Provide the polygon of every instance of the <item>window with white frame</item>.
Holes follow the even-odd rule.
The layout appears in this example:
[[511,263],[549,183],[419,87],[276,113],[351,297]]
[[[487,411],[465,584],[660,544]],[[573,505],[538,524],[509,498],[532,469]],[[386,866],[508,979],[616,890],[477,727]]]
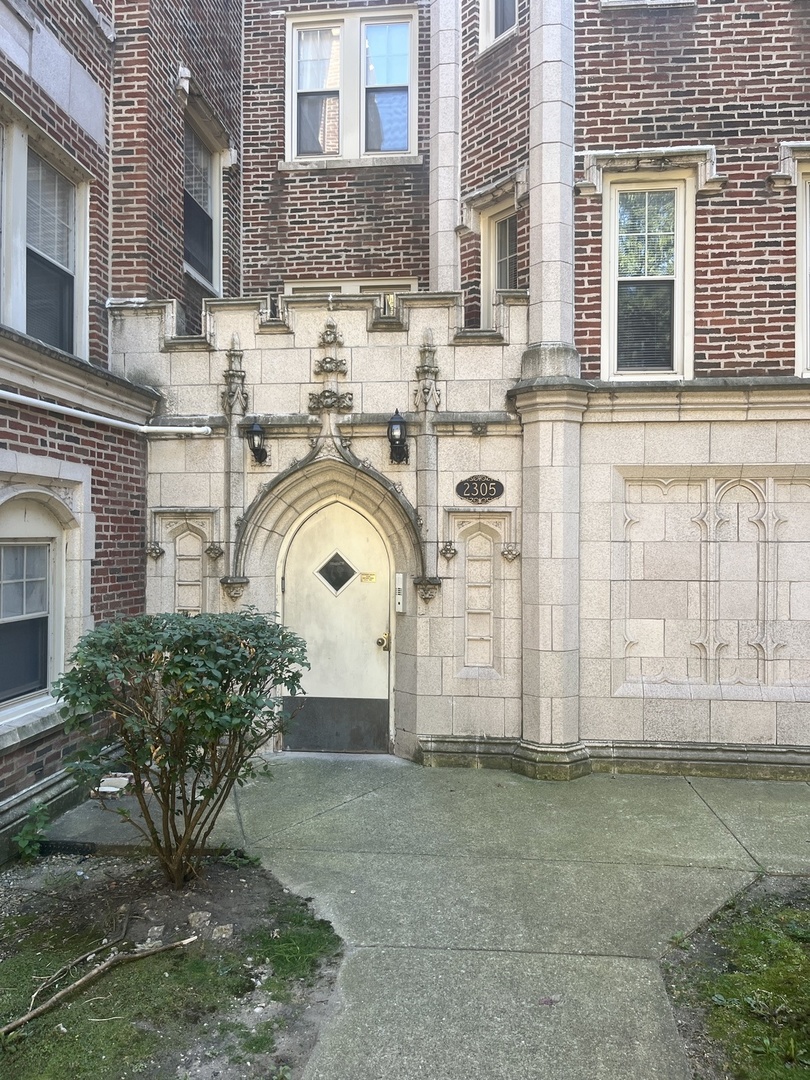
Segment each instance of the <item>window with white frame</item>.
[[481,0],[480,17],[480,48],[484,49],[514,29],[517,23],[517,0]]
[[494,328],[497,292],[517,289],[518,255],[517,251],[518,221],[513,200],[495,209],[486,215],[482,215],[481,242],[481,328]]
[[184,130],[184,260],[187,267],[215,292],[218,286],[220,181],[217,155],[213,152],[194,128],[187,121]]
[[29,147],[27,167],[26,266],[26,333],[66,352],[73,352],[75,241],[75,186]]
[[637,378],[690,378],[693,370],[693,262],[694,240],[694,180],[684,175],[664,180],[606,179],[604,188],[603,261],[602,377],[608,379]]
[[359,159],[370,156],[413,153],[416,139],[415,92],[415,20],[412,10],[388,9],[382,14],[349,12],[335,18],[289,22],[289,67],[292,91],[287,125],[291,136],[287,155],[293,158],[326,158]]
[[59,148],[52,148],[17,125],[10,124],[3,130],[2,153],[2,231],[0,235],[0,262],[3,266],[0,322],[56,348],[88,359],[89,345],[88,300],[89,285],[88,228],[89,188],[88,179],[73,161],[61,158]]
[[0,704],[47,688],[49,680],[49,587],[50,545],[46,543],[14,543],[0,542]]

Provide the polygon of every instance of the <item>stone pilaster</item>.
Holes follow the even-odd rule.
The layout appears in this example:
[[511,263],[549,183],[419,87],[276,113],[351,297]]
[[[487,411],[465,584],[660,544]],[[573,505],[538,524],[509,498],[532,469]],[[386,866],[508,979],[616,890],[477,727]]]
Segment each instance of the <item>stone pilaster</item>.
[[523,580],[523,742],[543,748],[569,746],[579,739],[579,517],[580,495],[580,428],[587,401],[586,391],[577,387],[541,386],[519,388],[513,395],[523,424],[523,527],[522,546]]
[[[529,343],[572,345],[574,308],[573,253],[574,109],[574,0],[557,0],[553,2],[532,3],[530,33],[529,200],[530,216]],[[559,375],[576,374],[568,370],[547,372]]]
[[457,292],[460,288],[460,269],[456,228],[459,223],[460,177],[460,123],[461,17],[459,0],[431,0],[430,164],[429,187],[430,242],[430,288],[432,292]]

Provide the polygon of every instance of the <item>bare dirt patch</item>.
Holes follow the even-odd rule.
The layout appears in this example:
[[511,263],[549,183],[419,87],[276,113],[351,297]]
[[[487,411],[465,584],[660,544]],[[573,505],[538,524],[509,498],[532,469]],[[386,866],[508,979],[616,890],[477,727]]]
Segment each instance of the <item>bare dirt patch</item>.
[[[279,938],[280,917],[303,923],[313,918],[267,871],[239,860],[207,859],[203,875],[180,892],[168,888],[152,860],[143,856],[48,856],[29,865],[14,863],[0,872],[0,1026],[11,1018],[7,1000],[3,1009],[4,973],[11,971],[12,961],[28,941],[48,941],[48,928],[70,926],[77,942],[95,938],[101,943],[127,923],[120,949],[145,949],[195,936],[198,940],[187,950],[198,950],[209,961],[227,957],[235,979],[228,1007],[187,1006],[178,1032],[176,1021],[164,1038],[154,1020],[142,1022],[152,1048],[147,1057],[100,1061],[97,1075],[212,1080],[245,1080],[252,1077],[300,1077],[328,1013],[339,959],[334,956],[324,960],[313,977],[281,980],[258,943]],[[63,1030],[67,1039],[77,1018],[62,1004],[29,1026],[21,1053],[0,1053],[0,1074],[7,1080],[35,1074],[25,1060],[33,1041]],[[108,953],[99,944],[98,957],[77,966],[70,976],[75,979]],[[103,998],[109,976],[105,974],[85,992]],[[47,944],[42,950],[40,969],[45,975],[50,970]],[[151,963],[145,960],[125,965],[131,971]],[[99,1006],[99,1022],[115,1023]],[[69,955],[76,956],[83,950],[77,946]]]

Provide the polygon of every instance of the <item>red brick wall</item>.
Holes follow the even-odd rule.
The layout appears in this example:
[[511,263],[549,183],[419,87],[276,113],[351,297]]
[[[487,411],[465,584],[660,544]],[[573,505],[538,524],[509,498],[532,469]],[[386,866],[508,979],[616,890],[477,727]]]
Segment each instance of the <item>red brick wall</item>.
[[62,769],[66,760],[73,754],[88,735],[95,737],[102,727],[98,723],[92,732],[75,732],[67,735],[60,729],[35,736],[7,754],[0,755],[0,797],[5,800],[10,798]]
[[305,0],[245,0],[244,251],[245,294],[278,294],[284,279],[416,276],[422,289],[428,288],[429,9],[419,6],[419,39],[418,152],[423,155],[423,164],[295,172],[278,171],[277,164],[285,158],[285,87],[286,13],[369,7],[380,10],[386,3],[353,4],[339,3],[314,4]]
[[146,451],[145,440],[140,436],[86,421],[80,421],[3,401],[0,405],[0,449],[18,451],[55,460],[74,462],[90,466],[92,470],[91,509],[95,515],[96,545],[91,571],[91,608],[96,620],[141,613],[145,608],[145,495]]
[[[235,0],[194,0],[120,0],[116,7],[117,40],[113,126],[113,290],[115,297],[177,298],[188,301],[187,330],[198,331],[201,290],[195,286],[187,291],[183,268],[183,135],[185,107],[175,90],[180,66],[186,67],[210,110],[238,148],[240,128],[240,65],[241,5]],[[223,178],[223,295],[234,296],[240,293],[239,212],[240,187],[238,178],[227,172]]]
[[[528,165],[529,107],[529,0],[519,0],[517,15],[517,31],[479,54],[479,22],[480,0],[463,0],[461,13],[462,37],[462,62],[461,83],[462,105],[461,200],[484,187],[514,178],[517,171]],[[472,327],[480,325],[481,241],[478,234],[466,234],[460,240],[461,278],[465,312],[465,325]],[[522,207],[518,222],[518,288],[528,288],[528,215]]]
[[[643,146],[712,144],[717,150],[717,171],[729,177],[725,191],[697,196],[695,280],[695,371],[698,376],[792,374],[794,369],[796,190],[771,191],[767,176],[779,170],[778,143],[808,138],[810,99],[807,93],[807,60],[810,47],[810,6],[791,0],[696,0],[695,6],[600,9],[599,0],[577,0],[576,35],[577,109],[576,140],[578,151]],[[581,196],[576,202],[577,338],[585,377],[599,376],[601,199]]]
[[[89,301],[89,358],[94,364],[106,366],[108,350],[106,303],[109,293],[109,281],[107,252],[110,227],[108,209],[108,172],[106,150],[100,146],[32,80],[0,53],[0,86],[4,95],[39,129],[67,151],[91,176],[89,200],[90,228]],[[48,4],[36,3],[30,4],[37,16],[82,65],[105,91],[109,90],[112,47],[83,8],[72,0],[48,0]],[[51,163],[59,168],[58,158]]]

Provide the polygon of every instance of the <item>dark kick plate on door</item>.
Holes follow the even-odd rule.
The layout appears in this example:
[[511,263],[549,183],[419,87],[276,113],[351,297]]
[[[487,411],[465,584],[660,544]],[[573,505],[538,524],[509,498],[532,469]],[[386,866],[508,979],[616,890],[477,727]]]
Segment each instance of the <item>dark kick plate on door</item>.
[[301,709],[288,723],[283,739],[283,749],[340,753],[388,753],[388,699],[362,699],[302,697],[284,699],[284,708],[289,714]]

